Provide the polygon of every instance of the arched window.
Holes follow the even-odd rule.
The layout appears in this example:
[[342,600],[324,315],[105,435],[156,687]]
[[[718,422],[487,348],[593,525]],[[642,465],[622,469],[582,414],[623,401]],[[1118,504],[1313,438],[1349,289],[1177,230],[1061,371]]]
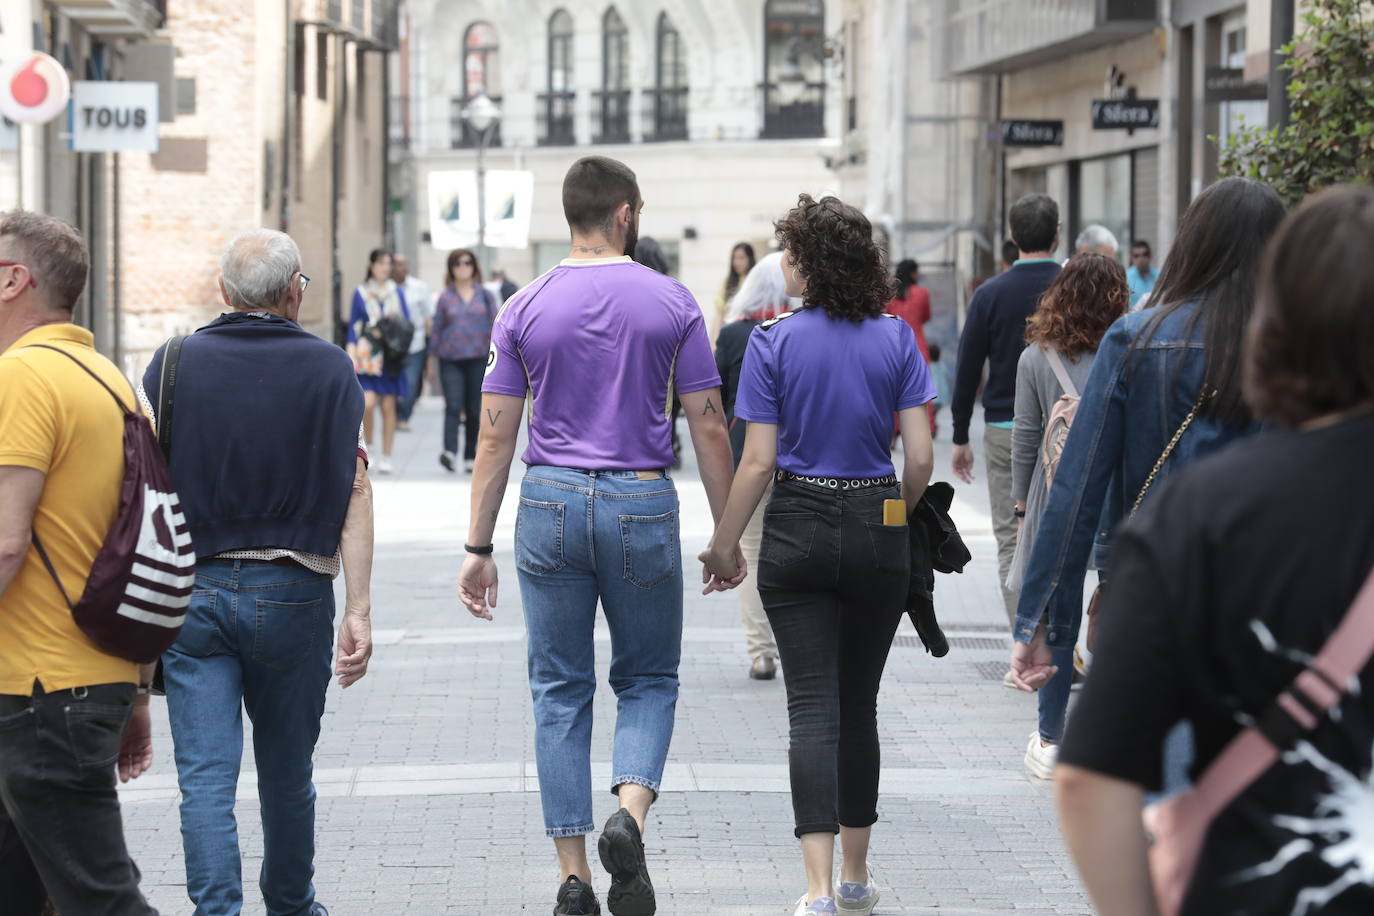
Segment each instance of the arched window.
[[570,145],[574,143],[573,36],[573,20],[567,10],[560,8],[551,15],[548,24],[547,71],[547,92],[539,97],[539,144],[544,145]]
[[602,91],[598,93],[599,133],[594,139],[600,143],[621,143],[629,141],[629,126],[628,119],[630,95],[629,87],[628,31],[623,20],[613,5],[603,15],[602,68]]
[[824,135],[824,106],[825,84],[824,57],[824,0],[767,0],[765,5],[764,92],[764,137],[816,137]]
[[[463,117],[463,111],[470,100],[484,93],[499,106],[502,99],[500,84],[499,41],[496,31],[489,23],[479,21],[469,25],[464,34],[462,56],[462,91],[460,96],[451,100],[451,134],[454,148],[477,145],[478,136]],[[500,123],[491,129],[489,145],[500,145]]]
[[653,139],[660,140],[686,139],[687,135],[687,109],[688,95],[687,62],[680,35],[665,12],[659,15],[656,32],[656,54],[655,87],[651,92],[654,130]]

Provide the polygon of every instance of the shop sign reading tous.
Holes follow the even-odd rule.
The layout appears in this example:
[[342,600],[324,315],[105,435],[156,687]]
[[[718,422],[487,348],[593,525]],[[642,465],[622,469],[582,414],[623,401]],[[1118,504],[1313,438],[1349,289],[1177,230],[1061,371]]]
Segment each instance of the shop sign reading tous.
[[74,83],[72,114],[72,150],[80,152],[144,151],[157,153],[159,146],[159,124],[158,85],[153,82],[88,81]]

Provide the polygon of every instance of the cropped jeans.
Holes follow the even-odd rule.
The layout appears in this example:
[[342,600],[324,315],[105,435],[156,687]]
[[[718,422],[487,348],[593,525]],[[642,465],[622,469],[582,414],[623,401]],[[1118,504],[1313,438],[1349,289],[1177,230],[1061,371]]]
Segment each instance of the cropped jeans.
[[234,808],[243,750],[242,708],[252,721],[264,850],[259,883],[268,916],[308,916],[314,903],[315,799],[312,758],[319,732],[331,667],[334,600],[332,579],[296,565],[213,558],[198,562],[195,588],[185,624],[175,644],[163,655],[167,702],[182,801],[180,808],[188,892],[197,916],[237,916],[243,903],[240,850]]
[[611,640],[610,684],[618,699],[612,756],[611,792],[630,782],[658,793],[674,724],[682,634],[683,588],[677,493],[672,482],[663,471],[588,471],[532,465],[522,483],[515,535],[517,568],[528,638],[528,667],[535,722],[535,750],[546,833],[552,837],[577,836],[592,832],[591,737],[596,682],[594,632],[598,599],[605,615]]
[[838,832],[840,826],[863,828],[876,823],[880,765],[876,704],[882,674],[905,604],[910,576],[909,527],[883,525],[883,500],[899,498],[898,487],[825,492],[801,482],[777,482],[765,513],[758,571],[759,591],[775,635],[784,676],[790,728],[789,763],[796,836],[818,832]]

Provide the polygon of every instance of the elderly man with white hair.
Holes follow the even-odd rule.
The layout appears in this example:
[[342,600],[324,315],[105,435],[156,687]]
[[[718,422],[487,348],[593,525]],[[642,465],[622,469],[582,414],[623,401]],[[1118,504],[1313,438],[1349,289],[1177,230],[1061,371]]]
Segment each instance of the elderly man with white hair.
[[[244,902],[234,806],[243,746],[242,711],[252,720],[265,853],[259,881],[266,911],[274,916],[328,916],[313,896],[315,796],[312,764],[331,668],[345,688],[365,675],[371,654],[370,603],[373,521],[365,453],[359,440],[364,396],[345,352],[300,328],[296,320],[310,278],[302,275],[299,248],[286,234],[264,229],[240,234],[222,256],[219,289],[228,311],[198,331],[160,347],[143,378],[141,397],[160,432],[200,563],[185,626],[163,659],[169,715],[182,800],[180,809],[188,892],[197,916],[239,913]],[[342,569],[347,585],[336,658],[331,659],[335,579]]]
[[1091,224],[1082,230],[1075,242],[1075,254],[1089,252],[1101,254],[1113,258],[1117,257],[1119,250],[1119,244],[1114,234],[1104,226],[1097,224]]

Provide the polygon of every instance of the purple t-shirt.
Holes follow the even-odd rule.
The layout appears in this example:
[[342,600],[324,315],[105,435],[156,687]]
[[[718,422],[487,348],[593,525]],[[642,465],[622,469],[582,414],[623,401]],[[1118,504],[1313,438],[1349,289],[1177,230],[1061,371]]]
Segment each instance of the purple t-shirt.
[[721,385],[700,309],[691,294],[676,281],[623,257],[593,260],[566,260],[512,297],[496,319],[483,392],[520,397],[533,393],[525,463],[589,470],[655,470],[672,465],[670,422],[673,393],[692,393]]
[[762,323],[751,335],[744,360],[735,409],[736,416],[752,422],[778,425],[778,467],[801,475],[852,479],[884,476],[894,473],[890,452],[893,412],[927,403],[937,394],[927,366],[917,349],[915,337],[908,324],[888,314],[857,323],[830,318],[821,308],[809,308]]

